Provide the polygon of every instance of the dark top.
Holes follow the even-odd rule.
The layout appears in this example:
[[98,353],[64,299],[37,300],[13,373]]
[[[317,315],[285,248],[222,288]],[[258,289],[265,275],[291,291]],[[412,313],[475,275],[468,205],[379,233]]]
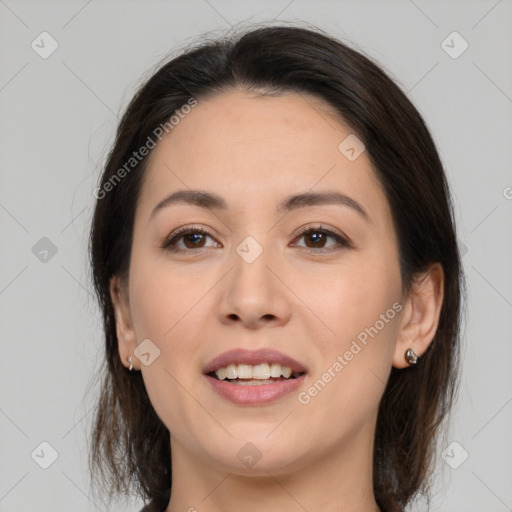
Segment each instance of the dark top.
[[162,507],[164,508],[159,508],[158,503],[156,500],[151,501],[150,503],[145,505],[140,511],[141,512],[165,512],[168,503],[168,499],[167,498],[165,506]]

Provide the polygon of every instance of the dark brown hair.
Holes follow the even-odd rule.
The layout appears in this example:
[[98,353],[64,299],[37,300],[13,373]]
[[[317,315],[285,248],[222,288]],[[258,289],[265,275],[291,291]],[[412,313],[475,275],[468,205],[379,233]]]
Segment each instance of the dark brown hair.
[[101,390],[92,432],[90,458],[91,472],[112,497],[133,490],[149,502],[148,511],[164,511],[171,495],[171,467],[169,433],[150,403],[140,372],[131,374],[120,361],[114,311],[109,291],[109,281],[114,275],[128,276],[136,204],[148,158],[144,158],[112,186],[108,187],[135,151],[144,146],[157,127],[163,125],[193,97],[199,102],[207,96],[234,88],[240,88],[260,94],[295,92],[313,94],[331,105],[364,143],[369,157],[389,202],[398,239],[399,259],[403,290],[408,293],[417,274],[426,270],[430,263],[439,262],[445,271],[444,296],[438,329],[431,345],[415,367],[399,370],[393,368],[380,405],[374,447],[373,483],[376,500],[383,512],[399,512],[420,492],[428,495],[428,485],[439,428],[453,403],[457,380],[461,301],[464,283],[455,231],[455,224],[448,184],[435,144],[420,114],[392,79],[367,56],[317,29],[286,26],[266,26],[233,35],[225,35],[193,46],[159,68],[138,91],[123,115],[101,179],[90,236],[90,254],[94,286],[102,309],[106,356],[101,375]]

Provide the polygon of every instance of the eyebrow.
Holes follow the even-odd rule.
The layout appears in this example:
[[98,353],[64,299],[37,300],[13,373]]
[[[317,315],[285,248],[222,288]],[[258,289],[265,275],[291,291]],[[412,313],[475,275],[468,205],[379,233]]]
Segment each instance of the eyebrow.
[[[347,195],[334,191],[312,193],[308,192],[287,196],[277,207],[277,213],[286,213],[300,208],[331,204],[347,206],[359,213],[367,222],[371,222],[371,218],[365,209],[356,201]],[[199,190],[181,190],[170,194],[158,203],[151,212],[150,219],[159,211],[164,208],[176,204],[189,204],[208,209],[225,211],[228,207],[226,201],[220,196],[216,194]]]

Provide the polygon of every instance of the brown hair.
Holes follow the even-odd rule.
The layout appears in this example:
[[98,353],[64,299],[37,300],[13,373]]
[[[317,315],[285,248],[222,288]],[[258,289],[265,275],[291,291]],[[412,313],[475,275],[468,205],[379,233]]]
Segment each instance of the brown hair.
[[[416,274],[426,270],[430,263],[439,262],[445,271],[444,296],[437,332],[432,343],[417,365],[403,370],[393,368],[380,405],[374,447],[373,483],[376,500],[383,512],[400,512],[420,491],[428,495],[428,485],[439,427],[453,403],[457,381],[461,299],[464,283],[455,231],[455,224],[448,184],[435,144],[420,114],[392,79],[371,59],[319,30],[285,26],[255,28],[240,35],[226,36],[198,44],[161,66],[138,91],[123,115],[98,188],[103,191],[136,150],[143,146],[157,127],[164,124],[192,97],[199,101],[209,95],[236,87],[260,93],[300,92],[313,94],[329,103],[365,144],[367,153],[390,204],[399,245],[399,259],[403,290],[410,291]],[[114,275],[128,276],[136,204],[148,158],[145,157],[107,192],[97,197],[90,239],[90,254],[94,286],[102,309],[106,357],[91,440],[90,462],[91,472],[110,495],[129,494],[132,489],[143,498],[151,500],[148,511],[164,511],[171,495],[171,467],[169,433],[150,403],[140,372],[130,373],[119,358],[114,311],[109,291],[109,281]]]

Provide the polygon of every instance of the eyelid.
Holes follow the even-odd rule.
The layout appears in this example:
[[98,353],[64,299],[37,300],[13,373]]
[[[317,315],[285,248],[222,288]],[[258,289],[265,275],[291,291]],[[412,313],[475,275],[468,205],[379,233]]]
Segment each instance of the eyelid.
[[348,238],[337,230],[324,225],[320,223],[313,223],[302,227],[297,231],[295,236],[299,236],[309,232],[320,231],[326,232],[340,237],[341,238]]

